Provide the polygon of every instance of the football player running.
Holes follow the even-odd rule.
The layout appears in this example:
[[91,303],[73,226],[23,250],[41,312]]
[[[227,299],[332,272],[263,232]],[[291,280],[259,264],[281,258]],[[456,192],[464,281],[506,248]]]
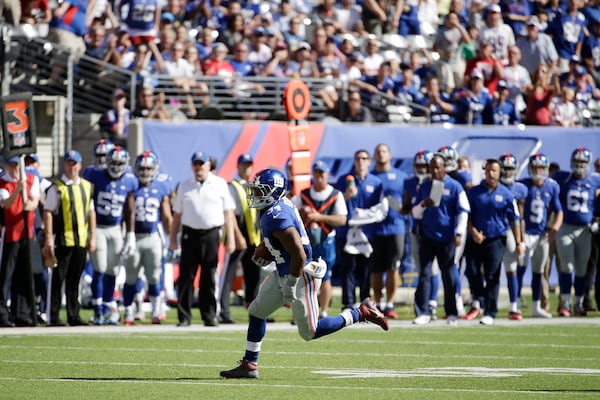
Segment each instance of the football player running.
[[[561,271],[559,275],[559,282],[562,304],[558,315],[565,317],[570,316],[571,294],[571,289],[574,285],[575,293],[573,311],[575,315],[583,316],[587,314],[583,304],[583,300],[586,288],[587,263],[591,253],[592,232],[598,232],[598,222],[600,216],[594,217],[594,203],[600,187],[600,176],[596,174],[589,174],[590,165],[593,159],[592,154],[587,148],[581,147],[572,151],[571,160],[571,171],[557,171],[553,177],[560,187],[560,201],[563,209],[564,217],[563,223],[558,232],[556,245],[561,264]],[[573,271],[575,275],[574,282],[572,275]]]
[[[92,303],[94,310],[93,323],[97,325],[107,324],[112,325],[119,324],[120,316],[114,296],[115,282],[119,267],[121,255],[131,255],[135,250],[136,243],[134,229],[134,215],[133,211],[134,203],[133,193],[138,187],[137,177],[130,173],[126,173],[129,161],[129,154],[124,148],[117,146],[107,153],[107,169],[93,168],[86,169],[84,177],[94,185],[93,198],[97,219],[96,239],[97,243],[96,250],[90,254],[94,270],[92,281]],[[123,245],[122,222],[125,221],[127,235],[125,248]]]
[[[543,318],[549,318],[553,316],[541,307],[542,275],[549,256],[550,243],[554,240],[563,220],[563,213],[559,198],[559,186],[554,180],[548,177],[549,161],[545,154],[537,153],[529,157],[528,167],[529,177],[521,181],[528,189],[523,208],[523,218],[525,226],[525,232],[524,241],[526,245],[526,259],[523,265],[528,265],[527,259],[531,259],[532,275],[531,287],[533,304],[532,311],[532,317]],[[551,210],[556,214],[552,226],[548,226],[548,217]]]
[[125,259],[126,280],[123,291],[123,297],[125,309],[124,325],[133,326],[135,316],[134,312],[133,301],[136,294],[136,284],[143,267],[148,285],[148,292],[152,310],[151,324],[160,324],[160,317],[162,313],[161,284],[163,241],[159,233],[158,226],[160,221],[167,230],[170,225],[172,217],[169,200],[169,190],[167,186],[156,180],[159,168],[159,160],[153,152],[148,150],[136,157],[134,168],[134,172],[139,182],[139,187],[133,194],[134,200],[136,251],[129,255]]
[[[258,209],[260,214],[260,226],[264,243],[273,258],[275,268],[262,283],[257,296],[248,308],[249,320],[245,354],[238,367],[229,370],[221,371],[220,376],[226,378],[259,378],[258,360],[267,325],[267,317],[284,305],[290,306],[300,335],[306,341],[318,338],[335,332],[354,323],[368,321],[374,323],[385,330],[389,329],[388,322],[370,298],[364,299],[358,309],[344,310],[341,314],[318,320],[319,307],[317,297],[322,277],[327,269],[323,260],[311,261],[312,253],[309,240],[298,211],[291,201],[285,196],[287,184],[284,174],[274,169],[266,169],[257,174],[247,188],[249,206]],[[266,261],[255,259],[256,263],[263,267],[268,265]]]
[[[523,276],[525,270],[523,259],[517,256],[517,252],[515,239],[511,229],[508,229],[506,233],[506,244],[504,254],[503,262],[506,273],[508,291],[509,293],[509,309],[508,318],[512,320],[522,320],[522,315],[518,307],[519,289],[519,276]],[[500,179],[501,183],[511,190],[517,206],[519,215],[523,215],[523,208],[527,194],[527,187],[520,182],[515,182],[518,166],[518,162],[515,156],[509,152],[501,155],[498,159],[501,165],[501,174]],[[524,223],[520,222],[521,237],[524,237]],[[525,242],[521,240],[522,246],[525,246]]]

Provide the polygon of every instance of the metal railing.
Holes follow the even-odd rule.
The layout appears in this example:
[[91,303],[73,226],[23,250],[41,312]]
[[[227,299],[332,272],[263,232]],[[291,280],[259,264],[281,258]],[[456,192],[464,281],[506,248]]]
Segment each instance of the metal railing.
[[[172,78],[166,75],[146,74],[142,76],[94,58],[83,55],[76,60],[70,50],[37,37],[29,37],[13,31],[8,44],[10,56],[2,74],[2,82],[12,93],[28,91],[36,95],[64,96],[67,100],[66,120],[67,142],[70,143],[72,135],[72,114],[102,113],[112,107],[112,94],[115,88],[123,88],[128,94],[128,109],[135,110],[137,88],[145,82],[150,82],[157,92],[164,92],[168,107],[182,118],[253,120],[257,119],[286,120],[286,115],[283,103],[283,93],[287,80],[268,77],[250,77],[225,79],[217,77],[195,77],[195,89],[205,84],[207,92],[196,89],[186,92],[173,83]],[[332,85],[341,93],[340,98],[345,99],[343,92],[349,87],[347,83],[329,79],[303,79],[311,91],[311,107],[307,120],[320,121],[331,114],[318,94],[319,90]],[[390,114],[394,122],[409,122],[411,109],[417,109],[419,105],[403,102],[392,102],[396,107],[383,107],[383,112]],[[426,122],[416,119],[410,123]]]

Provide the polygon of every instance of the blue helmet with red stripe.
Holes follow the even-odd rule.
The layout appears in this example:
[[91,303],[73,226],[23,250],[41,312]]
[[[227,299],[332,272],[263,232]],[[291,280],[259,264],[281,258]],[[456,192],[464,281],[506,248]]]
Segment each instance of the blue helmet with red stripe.
[[147,183],[152,182],[158,173],[159,167],[159,162],[158,158],[155,153],[150,150],[146,150],[141,154],[136,157],[135,162],[134,168],[134,172],[140,182],[144,184]]
[[571,167],[573,174],[580,176],[586,175],[589,170],[593,157],[591,151],[583,147],[579,147],[572,152],[571,159]]
[[[538,180],[543,179],[548,176],[549,172],[549,167],[550,163],[548,159],[544,154],[540,153],[536,153],[529,157],[528,165],[528,169],[531,179]],[[540,174],[536,174],[533,168],[537,168],[542,167],[544,171]]]

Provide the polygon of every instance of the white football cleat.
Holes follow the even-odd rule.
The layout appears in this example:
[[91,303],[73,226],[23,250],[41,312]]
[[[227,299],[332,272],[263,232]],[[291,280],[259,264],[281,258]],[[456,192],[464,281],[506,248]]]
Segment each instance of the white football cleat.
[[480,324],[489,326],[494,325],[495,319],[494,321],[494,317],[487,315],[483,315],[480,320]]
[[543,309],[539,308],[534,308],[532,311],[532,317],[537,318],[544,318],[548,319],[552,318],[552,315]]
[[413,324],[418,325],[425,325],[431,322],[431,316],[429,315],[424,314],[416,317],[412,322]]

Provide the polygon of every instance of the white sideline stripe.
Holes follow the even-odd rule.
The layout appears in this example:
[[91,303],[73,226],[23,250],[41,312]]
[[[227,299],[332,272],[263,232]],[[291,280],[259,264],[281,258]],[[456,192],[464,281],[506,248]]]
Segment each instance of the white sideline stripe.
[[[416,376],[457,376],[490,376],[494,374],[521,374],[528,373],[558,375],[562,376],[566,374],[586,376],[587,375],[600,375],[600,369],[572,368],[539,367],[525,368],[498,368],[476,367],[426,367],[409,370],[386,370],[364,369],[339,369],[308,366],[261,366],[261,369],[277,369],[281,368],[303,370],[314,370],[312,373],[326,375],[335,375],[343,377],[364,377],[368,376],[377,377]],[[107,361],[104,362],[88,361],[31,360],[0,360],[0,362],[10,364],[38,364],[61,365],[97,365],[120,366],[141,366],[182,367],[215,368],[227,367],[227,365],[217,364],[180,363],[121,362]],[[484,357],[488,359],[493,357]]]
[[[447,346],[452,345],[458,348],[463,347],[484,347],[488,348],[493,347],[506,347],[506,343],[473,342],[459,341],[461,342],[430,340],[406,340],[402,342],[405,345],[416,345],[435,346],[433,345]],[[541,348],[545,349],[552,348],[579,349],[585,349],[596,350],[600,349],[600,345],[584,345],[564,344],[542,343],[511,343],[510,347],[527,348]],[[52,346],[33,345],[31,346],[18,345],[14,346],[10,345],[0,345],[0,349],[16,347],[27,348],[56,348]],[[129,348],[109,347],[104,350],[140,350],[145,351],[149,348]],[[79,349],[84,350],[90,350],[92,347],[82,346],[69,346],[60,348],[67,348],[75,350]],[[377,342],[373,342],[362,340],[352,340],[351,344],[364,343],[375,343],[384,344],[388,341]],[[269,342],[280,342],[287,343],[289,340],[281,339],[270,339]],[[212,341],[224,340],[220,337],[216,336],[209,339]],[[187,350],[184,349],[180,351],[202,351],[197,349]],[[225,341],[232,341],[232,338],[226,338]],[[391,340],[389,343],[398,343]],[[156,350],[165,350],[163,347]],[[316,352],[312,354],[325,354]],[[300,354],[311,354],[309,352]],[[131,339],[137,339],[136,336]]]
[[[151,333],[153,334],[176,333],[188,334],[195,333],[201,333],[246,332],[247,324],[222,325],[216,328],[199,325],[194,325],[184,328],[164,324],[162,325],[141,325],[130,327],[122,326],[95,326],[73,327],[51,327],[0,328],[0,337],[4,336],[57,335],[72,334],[113,335],[117,333],[122,334]],[[490,335],[500,335],[504,336],[509,334],[487,326],[481,326],[478,320],[470,321],[460,320],[457,327],[444,325],[444,321],[434,322],[424,326],[413,325],[411,320],[389,320],[390,329],[421,329],[433,332],[444,332],[448,329],[469,328],[468,333],[479,334],[483,331]],[[567,318],[537,319],[524,317],[522,321],[512,321],[507,318],[498,317],[495,321],[495,327],[535,327],[569,325],[584,325],[592,327],[600,326],[600,317]],[[268,325],[267,331],[286,331],[295,332],[298,328],[286,322],[276,322]],[[366,323],[352,325],[349,329],[378,329],[375,325]],[[543,335],[542,328],[539,335]]]
[[[124,379],[120,380],[108,379],[76,379],[54,378],[32,378],[0,377],[0,381],[43,382],[72,383],[107,383],[112,384],[116,383],[135,384],[172,385],[217,386],[238,387],[244,386],[251,387],[278,388],[309,389],[326,390],[348,390],[353,391],[360,390],[364,390],[370,393],[375,391],[394,392],[446,392],[453,393],[460,392],[469,393],[530,394],[535,394],[546,395],[554,393],[551,389],[546,391],[542,390],[535,391],[529,390],[496,390],[483,388],[479,389],[443,388],[402,387],[357,387],[341,386],[274,384],[263,383],[259,380],[254,380],[248,383],[243,383],[238,380],[234,383],[226,383],[227,381],[220,378],[215,379],[221,381],[199,382],[190,382],[172,381],[166,380],[158,382],[155,380],[142,380]],[[590,393],[586,391],[561,391],[559,395],[576,395],[580,396],[584,395],[595,398],[597,397],[597,393]]]
[[[243,349],[230,350],[188,349],[148,348],[134,348],[118,347],[104,348],[77,346],[79,347],[71,346],[66,347],[62,346],[60,350],[75,350],[88,352],[101,351],[105,352],[109,351],[120,352],[158,352],[181,353],[206,353],[239,354]],[[374,353],[326,352],[308,352],[304,351],[300,352],[270,351],[269,354],[287,356],[325,356],[336,357],[345,356],[352,357],[373,356],[389,358],[402,358],[407,357],[430,358],[439,358],[439,354],[405,353],[397,352],[385,354]],[[458,359],[480,359],[511,360],[515,359],[524,360],[564,361],[564,357],[552,357],[540,355],[524,356],[525,355],[513,356],[498,356],[466,354],[448,354],[443,357]],[[0,349],[24,349],[49,350],[54,351],[58,349],[54,346],[48,346],[36,345],[32,346],[16,345],[0,345]],[[585,361],[598,361],[597,357],[578,357],[578,360]],[[7,362],[20,362],[20,360],[3,360]],[[41,362],[52,362],[50,361],[38,361]],[[93,361],[89,364],[95,364]]]

